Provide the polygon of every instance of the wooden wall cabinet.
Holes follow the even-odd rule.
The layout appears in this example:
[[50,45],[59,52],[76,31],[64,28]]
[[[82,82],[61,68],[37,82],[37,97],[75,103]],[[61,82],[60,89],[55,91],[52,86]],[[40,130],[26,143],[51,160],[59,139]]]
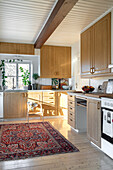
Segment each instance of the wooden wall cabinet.
[[12,43],[0,42],[0,53],[11,54],[23,54],[30,55],[34,55],[34,45],[32,44],[23,44],[19,43],[21,44],[17,43]]
[[101,147],[101,111],[100,102],[99,100],[89,99],[87,101],[87,135],[88,139],[98,146],[99,147]]
[[44,46],[41,48],[40,63],[40,77],[43,78],[50,78],[54,77],[55,69],[55,62],[54,51],[54,47],[52,46]]
[[12,118],[26,118],[27,112],[27,93],[19,92],[4,92],[4,117],[5,119]]
[[111,61],[111,13],[110,13],[104,17],[87,30],[82,33],[81,36],[81,73],[82,77],[88,77],[101,76],[105,74],[110,73],[111,70],[108,67]]
[[91,69],[93,65],[92,61],[93,62],[92,58],[93,60],[93,27],[92,27],[90,28],[81,34],[81,74],[84,75],[90,75],[91,73]]
[[40,67],[40,72],[41,78],[70,78],[71,76],[71,47],[52,46],[43,46],[41,49]]

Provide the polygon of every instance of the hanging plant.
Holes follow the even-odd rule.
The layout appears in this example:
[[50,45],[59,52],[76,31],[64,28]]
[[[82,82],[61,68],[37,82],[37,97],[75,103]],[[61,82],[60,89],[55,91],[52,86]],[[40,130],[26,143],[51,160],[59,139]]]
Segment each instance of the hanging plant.
[[2,84],[4,90],[5,88],[6,83],[5,85],[6,81],[5,79],[8,77],[6,76],[5,75],[5,60],[1,60],[2,64],[1,62],[0,69],[2,73]]

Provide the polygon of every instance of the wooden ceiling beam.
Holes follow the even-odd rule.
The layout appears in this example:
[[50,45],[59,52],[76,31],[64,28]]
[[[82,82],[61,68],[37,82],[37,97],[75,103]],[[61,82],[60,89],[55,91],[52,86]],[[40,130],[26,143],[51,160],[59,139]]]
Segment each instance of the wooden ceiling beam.
[[77,2],[79,0],[58,0],[58,1],[55,6],[52,12],[45,25],[38,37],[34,45],[34,48],[41,48],[42,46],[50,36],[55,30],[58,26],[63,20],[73,7]]

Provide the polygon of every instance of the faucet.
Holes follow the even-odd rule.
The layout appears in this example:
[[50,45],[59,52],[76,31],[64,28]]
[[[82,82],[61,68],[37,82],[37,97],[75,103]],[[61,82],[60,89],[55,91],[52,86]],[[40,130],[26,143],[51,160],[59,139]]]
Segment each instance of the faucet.
[[13,86],[12,88],[13,90],[17,87],[14,87],[14,77],[13,80]]

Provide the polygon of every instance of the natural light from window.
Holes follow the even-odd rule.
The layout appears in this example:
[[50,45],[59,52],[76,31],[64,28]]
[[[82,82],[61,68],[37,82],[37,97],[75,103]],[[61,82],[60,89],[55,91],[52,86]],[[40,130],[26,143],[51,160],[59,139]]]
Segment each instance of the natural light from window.
[[25,70],[26,69],[30,72],[30,76],[29,80],[31,80],[31,63],[26,62],[28,63],[22,62],[10,63],[6,62],[5,65],[5,75],[7,76],[6,81],[7,81],[6,83],[6,87],[7,85],[8,89],[12,89],[13,87],[13,77],[14,79],[14,87],[17,88],[22,89],[24,85],[23,86],[22,78],[22,74],[19,68],[21,67]]

